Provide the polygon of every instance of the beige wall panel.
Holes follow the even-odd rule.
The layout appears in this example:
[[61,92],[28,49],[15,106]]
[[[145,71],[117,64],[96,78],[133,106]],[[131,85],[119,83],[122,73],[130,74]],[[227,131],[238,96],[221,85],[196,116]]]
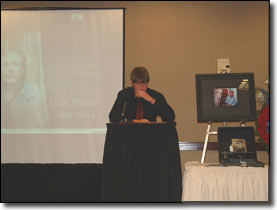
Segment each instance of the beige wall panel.
[[[126,8],[125,43],[125,86],[130,86],[129,75],[131,70],[136,66],[145,66],[150,72],[151,79],[150,87],[163,93],[169,103],[174,109],[176,114],[177,128],[180,141],[193,142],[204,141],[207,123],[197,123],[195,74],[217,73],[217,58],[230,58],[231,73],[250,72],[255,72],[255,83],[257,87],[266,87],[263,83],[265,79],[269,74],[269,2],[250,1],[246,2],[168,2],[143,2],[118,1],[112,2],[84,1],[47,1],[13,2],[1,1],[1,8],[34,7],[74,7],[97,8]],[[197,152],[191,152],[187,154],[185,160],[200,160],[201,154]],[[217,161],[217,155],[211,155],[215,152],[209,152],[206,158],[212,162]],[[214,123],[212,129],[216,130],[222,123]],[[229,123],[230,126],[239,126],[239,123]],[[248,122],[246,126],[255,126],[252,122]],[[217,141],[214,135],[209,141]]]

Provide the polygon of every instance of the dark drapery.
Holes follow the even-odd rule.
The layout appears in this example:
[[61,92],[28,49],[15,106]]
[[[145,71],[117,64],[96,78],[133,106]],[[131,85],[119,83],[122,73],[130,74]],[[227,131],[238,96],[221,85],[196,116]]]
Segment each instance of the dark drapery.
[[177,131],[175,127],[177,123],[151,124],[130,124],[108,123],[103,161],[102,182],[103,180],[102,197],[103,201],[110,202],[181,202],[182,185],[181,168]]
[[1,202],[101,202],[101,186],[102,164],[1,164]]

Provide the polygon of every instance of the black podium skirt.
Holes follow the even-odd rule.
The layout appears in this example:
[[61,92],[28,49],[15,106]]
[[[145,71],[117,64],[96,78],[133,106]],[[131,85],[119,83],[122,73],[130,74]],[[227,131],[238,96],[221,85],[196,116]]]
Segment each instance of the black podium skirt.
[[182,181],[180,157],[177,132],[175,127],[176,123],[152,124],[130,124],[108,123],[107,130],[103,162],[102,193],[102,198],[103,202],[181,202],[182,186]]

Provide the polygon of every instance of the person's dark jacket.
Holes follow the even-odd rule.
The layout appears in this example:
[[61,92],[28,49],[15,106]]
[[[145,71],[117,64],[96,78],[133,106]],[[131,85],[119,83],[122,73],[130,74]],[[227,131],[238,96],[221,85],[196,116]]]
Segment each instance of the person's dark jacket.
[[[137,107],[138,99],[135,95],[134,89],[133,87],[129,87],[120,91],[109,115],[110,122],[118,122],[122,120],[131,121],[136,118]],[[152,122],[156,122],[157,116],[160,116],[164,122],[174,121],[175,117],[174,111],[167,103],[163,95],[155,90],[149,88],[145,91],[156,100],[154,104],[152,104],[141,97],[141,101],[143,106],[144,115],[144,119],[147,119]],[[124,108],[125,105],[125,110]]]

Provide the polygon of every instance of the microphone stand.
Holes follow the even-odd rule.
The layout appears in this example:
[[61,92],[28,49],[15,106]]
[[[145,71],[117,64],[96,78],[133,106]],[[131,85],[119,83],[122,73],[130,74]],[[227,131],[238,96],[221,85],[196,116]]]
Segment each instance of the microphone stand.
[[124,102],[122,111],[121,116],[121,122],[126,122],[127,120],[125,116],[125,112],[127,104],[127,102]]

